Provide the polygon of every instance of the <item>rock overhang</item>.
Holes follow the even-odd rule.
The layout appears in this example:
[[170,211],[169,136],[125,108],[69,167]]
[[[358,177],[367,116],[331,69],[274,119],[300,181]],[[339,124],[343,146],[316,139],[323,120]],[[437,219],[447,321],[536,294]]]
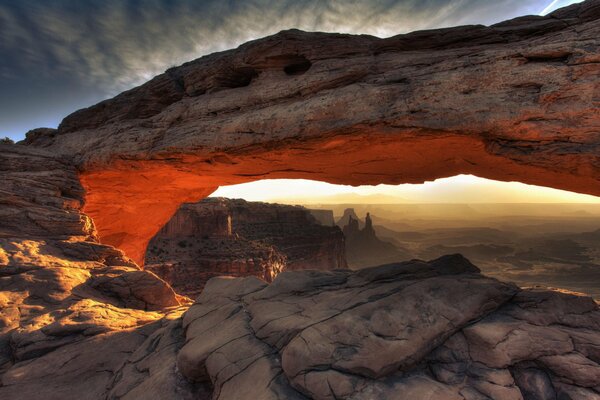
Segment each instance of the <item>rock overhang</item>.
[[600,58],[600,2],[592,0],[559,10],[546,17],[522,17],[489,27],[471,26],[416,32],[384,39],[363,35],[313,33],[291,30],[244,44],[237,49],[212,54],[167,71],[141,86],[65,118],[57,131],[32,134],[24,142],[74,157],[86,194],[86,212],[94,218],[101,240],[122,248],[140,263],[146,243],[174,213],[179,204],[204,198],[219,186],[267,178],[304,178],[343,184],[415,183],[463,173],[499,180],[516,181],[600,195]]

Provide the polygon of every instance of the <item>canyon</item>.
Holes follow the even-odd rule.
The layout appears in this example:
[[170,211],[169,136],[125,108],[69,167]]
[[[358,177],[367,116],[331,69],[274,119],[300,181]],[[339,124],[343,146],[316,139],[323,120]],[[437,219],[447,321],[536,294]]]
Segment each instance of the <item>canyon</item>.
[[222,274],[236,277],[255,276],[269,283],[282,271],[308,269],[327,270],[347,268],[345,253],[344,236],[338,227],[321,225],[312,215],[310,210],[300,207],[244,201],[240,199],[209,198],[196,203],[187,203],[181,206],[175,214],[150,242],[145,257],[144,270],[153,272],[167,282],[180,294],[194,298],[198,296],[205,284],[211,278]]
[[[148,244],[184,203],[198,202],[222,185],[276,177],[317,179],[334,183],[363,184],[415,182],[463,173],[503,180],[517,180],[600,196],[600,0],[588,0],[540,17],[530,15],[488,27],[472,26],[417,32],[387,38],[287,31],[175,67],[139,87],[65,118],[58,129],[34,129],[20,144],[0,144],[0,398],[5,399],[324,399],[600,399],[600,307],[592,298],[567,291],[520,287],[485,276],[469,261],[457,253],[428,261],[412,260],[359,270],[283,270],[268,283],[254,276],[211,278],[193,303],[143,264]],[[217,218],[211,228],[229,234],[229,219]],[[176,222],[183,230],[187,219]]]

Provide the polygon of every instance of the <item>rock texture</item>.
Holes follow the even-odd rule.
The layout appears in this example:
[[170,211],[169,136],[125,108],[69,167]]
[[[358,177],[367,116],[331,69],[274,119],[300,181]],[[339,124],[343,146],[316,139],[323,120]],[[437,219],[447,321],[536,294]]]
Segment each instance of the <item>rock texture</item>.
[[212,279],[189,311],[167,283],[136,265],[119,250],[98,242],[96,227],[105,243],[119,244],[137,260],[142,260],[147,241],[172,217],[180,203],[206,197],[216,186],[269,177],[302,177],[342,183],[401,183],[464,172],[598,194],[598,50],[600,1],[589,0],[543,17],[525,17],[487,28],[478,26],[416,33],[390,38],[286,32],[175,68],[136,89],[65,119],[58,130],[35,130],[23,145],[0,144],[0,399],[240,399],[598,399],[600,395],[600,309],[591,298],[555,291],[524,289],[483,276],[462,256],[448,256],[431,262],[413,261],[357,271],[284,271],[270,285],[254,277]]
[[[169,285],[151,273],[141,270],[118,249],[98,243],[92,220],[80,211],[83,201],[83,189],[79,183],[76,171],[65,159],[57,158],[45,151],[18,145],[0,145],[0,171],[2,175],[2,186],[0,190],[0,373],[12,370],[18,366],[68,344],[76,343],[96,335],[130,329],[162,318],[163,314],[160,310],[180,305],[180,300]],[[10,385],[2,378],[3,385]]]
[[182,202],[197,201],[219,186],[265,178],[306,178],[346,184],[395,184],[421,181],[464,173],[493,179],[517,181],[600,195],[600,80],[600,0],[590,0],[561,9],[545,17],[527,16],[490,26],[470,26],[418,32],[381,39],[375,37],[287,31],[242,45],[237,49],[210,55],[169,70],[145,84],[111,99],[68,116],[55,131],[35,131],[24,142],[59,153],[75,155],[87,193],[85,211],[95,220],[102,241],[121,248],[136,261],[141,263],[148,240],[166,223]]
[[276,275],[284,270],[315,269],[326,270],[346,268],[344,237],[339,227],[322,225],[313,217],[312,212],[302,207],[244,201],[240,199],[208,198],[196,203],[185,203],[150,242],[145,257],[145,270],[153,272],[166,281],[180,294],[195,298],[210,278],[221,275],[236,276],[255,276],[270,283]]
[[[591,298],[555,291],[519,288],[481,275],[476,267],[459,255],[445,257],[429,262],[413,261],[360,270],[308,271],[283,271],[269,284],[255,277],[211,279],[193,306],[186,310],[169,285],[151,273],[141,270],[118,250],[98,243],[90,219],[80,211],[82,192],[70,163],[41,150],[15,145],[1,145],[0,166],[6,183],[0,192],[3,213],[0,228],[0,398],[10,400],[153,399],[384,399],[598,399],[600,395],[600,308]],[[229,229],[216,219],[212,229]]]
[[179,311],[168,314],[162,319],[135,329],[94,336],[16,365],[1,376],[0,396],[4,399],[135,399],[144,398],[167,399],[409,399],[461,400],[596,399],[600,398],[600,307],[590,298],[567,293],[535,289],[522,289],[481,275],[476,267],[457,254],[428,262],[418,260],[355,271],[287,271],[278,275],[270,285],[254,277],[211,279],[194,305],[181,316]]
[[270,286],[255,279],[213,279],[183,318],[186,340],[177,357],[177,365],[183,375],[196,382],[212,382],[214,399],[254,398],[269,399],[530,399],[597,399],[600,395],[600,370],[598,350],[600,343],[600,308],[591,298],[551,291],[525,290],[480,275],[476,267],[457,254],[426,263],[418,260],[357,271],[312,271],[282,272]]
[[[367,213],[363,224],[358,218],[353,209],[346,209],[338,224],[347,221],[342,230],[346,241],[346,256],[350,267],[355,269],[396,262],[411,258],[408,253],[398,248],[390,242],[385,241],[378,238],[373,227],[372,220],[369,213]],[[360,228],[361,222],[364,227]]]

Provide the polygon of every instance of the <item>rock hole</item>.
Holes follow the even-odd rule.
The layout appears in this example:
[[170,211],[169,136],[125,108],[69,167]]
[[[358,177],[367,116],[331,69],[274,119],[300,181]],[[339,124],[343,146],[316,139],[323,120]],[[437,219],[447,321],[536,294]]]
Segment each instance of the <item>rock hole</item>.
[[258,76],[258,72],[254,68],[250,67],[241,67],[232,70],[225,75],[218,77],[217,81],[218,87],[225,88],[235,88],[248,86],[254,78]]
[[524,58],[526,59],[528,63],[564,63],[568,61],[572,53],[561,51],[549,51],[547,52],[543,52],[532,54],[523,54]]
[[297,75],[301,75],[308,71],[311,68],[312,64],[310,61],[303,56],[298,56],[291,60],[290,59],[290,63],[284,66],[284,72],[288,75],[293,76]]
[[520,91],[525,92],[529,92],[535,94],[536,94],[540,93],[543,86],[542,84],[531,82],[525,82],[527,83],[523,83],[512,85],[511,87]]
[[410,82],[408,78],[396,78],[395,79],[391,79],[385,83],[389,84],[406,84],[410,83]]

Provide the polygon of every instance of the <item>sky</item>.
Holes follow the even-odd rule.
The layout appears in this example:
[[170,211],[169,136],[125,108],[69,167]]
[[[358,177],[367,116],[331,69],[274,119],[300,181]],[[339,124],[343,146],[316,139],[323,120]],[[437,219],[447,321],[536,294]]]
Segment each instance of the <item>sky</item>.
[[518,182],[501,182],[482,178],[471,175],[460,175],[452,177],[439,179],[421,184],[359,186],[335,185],[317,181],[293,179],[280,179],[262,180],[243,184],[220,187],[211,197],[243,198],[249,201],[277,202],[287,204],[352,204],[447,203],[473,204],[478,203],[581,203],[600,204],[600,197],[575,193],[551,188],[529,185]]
[[416,30],[470,24],[490,24],[526,14],[543,14],[579,1],[567,0],[259,0],[36,0],[0,0],[0,138],[6,136],[19,141],[29,129],[40,127],[56,127],[65,116],[78,109],[89,106],[142,83],[171,67],[213,52],[235,47],[249,40],[273,34],[284,29],[297,28],[303,30],[370,34],[385,37]]

